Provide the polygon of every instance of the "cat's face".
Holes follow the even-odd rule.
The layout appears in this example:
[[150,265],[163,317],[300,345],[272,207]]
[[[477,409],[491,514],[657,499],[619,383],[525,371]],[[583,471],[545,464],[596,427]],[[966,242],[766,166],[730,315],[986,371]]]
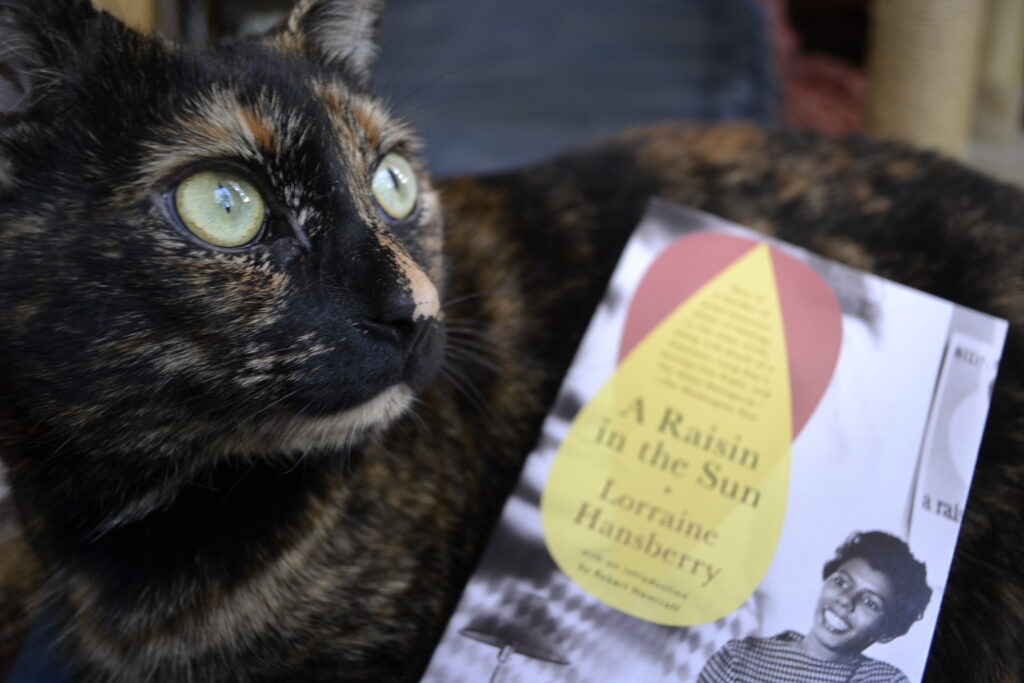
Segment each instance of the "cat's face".
[[113,453],[193,443],[221,453],[298,453],[355,438],[392,420],[432,378],[440,356],[438,289],[441,276],[441,230],[438,200],[418,159],[416,139],[364,90],[378,2],[342,1],[301,2],[279,34],[197,53],[134,33],[80,0],[0,1],[0,37],[17,48],[0,70],[0,152],[7,170],[0,211],[0,389],[4,420],[42,426],[40,434],[85,442],[100,433]]

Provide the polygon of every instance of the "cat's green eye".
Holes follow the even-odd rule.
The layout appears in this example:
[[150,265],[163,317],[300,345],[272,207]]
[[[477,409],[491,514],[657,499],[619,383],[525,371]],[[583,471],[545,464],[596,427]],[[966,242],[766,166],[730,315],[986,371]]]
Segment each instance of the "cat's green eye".
[[185,227],[197,237],[212,245],[222,247],[237,247],[249,243],[259,234],[264,222],[266,211],[263,198],[254,185],[242,175],[228,170],[204,170],[189,176],[179,184],[174,193],[175,208]]
[[410,215],[416,204],[418,193],[418,185],[415,173],[407,160],[398,154],[390,153],[382,159],[373,176],[371,187],[376,200],[385,213],[393,219],[403,219]]

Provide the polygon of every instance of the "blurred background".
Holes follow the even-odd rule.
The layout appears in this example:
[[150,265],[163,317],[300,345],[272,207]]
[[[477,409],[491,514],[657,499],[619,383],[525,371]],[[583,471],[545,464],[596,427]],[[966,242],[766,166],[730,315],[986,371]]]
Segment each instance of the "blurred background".
[[[1005,180],[1024,185],[1024,144],[1021,101],[1024,88],[1024,0],[629,0],[389,0],[381,25],[381,56],[376,79],[377,90],[424,134],[434,171],[441,174],[496,170],[530,162],[636,123],[672,118],[706,121],[742,120],[835,133],[865,132],[940,151]],[[265,31],[281,19],[292,3],[288,0],[95,0],[133,26],[199,46],[218,35]]]

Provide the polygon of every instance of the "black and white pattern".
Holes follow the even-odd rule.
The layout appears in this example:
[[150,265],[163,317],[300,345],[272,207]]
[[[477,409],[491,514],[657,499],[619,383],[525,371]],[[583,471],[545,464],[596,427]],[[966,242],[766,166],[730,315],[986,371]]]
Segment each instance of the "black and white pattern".
[[734,683],[744,681],[769,681],[779,683],[907,683],[908,679],[897,669],[887,663],[861,656],[851,661],[833,662],[812,658],[795,647],[804,637],[790,630],[776,636],[764,639],[752,638],[732,641],[714,655],[701,672],[697,683]]

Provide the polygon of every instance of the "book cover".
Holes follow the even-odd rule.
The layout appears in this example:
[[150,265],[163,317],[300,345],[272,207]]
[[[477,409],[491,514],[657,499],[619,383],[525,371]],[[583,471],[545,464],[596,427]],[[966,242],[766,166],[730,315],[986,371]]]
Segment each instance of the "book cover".
[[921,680],[950,565],[1006,332],[1006,322],[828,260],[695,210],[654,200],[625,249],[512,496],[424,676],[431,683],[494,681],[720,681],[729,680],[886,681]]

